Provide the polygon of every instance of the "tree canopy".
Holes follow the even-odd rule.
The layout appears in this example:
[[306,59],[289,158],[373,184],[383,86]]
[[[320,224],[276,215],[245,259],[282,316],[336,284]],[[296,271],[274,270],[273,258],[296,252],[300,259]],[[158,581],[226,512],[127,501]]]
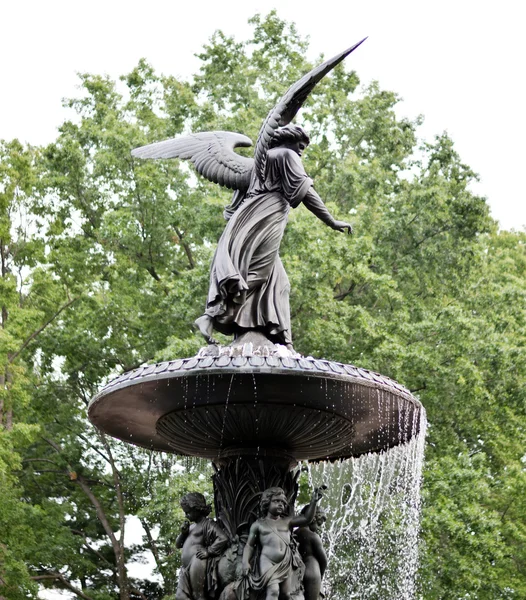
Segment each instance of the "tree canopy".
[[[44,148],[24,146],[16,140],[0,142],[0,597],[13,600],[37,597],[39,586],[65,590],[84,600],[173,598],[178,558],[173,544],[183,515],[176,500],[187,490],[210,491],[206,464],[128,447],[95,431],[86,418],[86,404],[108,378],[150,361],[193,355],[202,344],[191,324],[204,307],[211,256],[224,223],[222,213],[230,193],[196,177],[179,161],[139,161],[130,157],[132,148],[190,131],[235,130],[254,138],[268,109],[290,84],[313,66],[307,59],[308,42],[274,12],[252,18],[253,38],[241,42],[218,31],[202,49],[200,71],[189,81],[159,74],[144,60],[117,82],[99,75],[81,74],[82,95],[66,102],[71,118],[61,125],[56,141]],[[337,236],[303,208],[292,211],[281,253],[292,286],[291,305],[294,346],[299,352],[363,366],[395,378],[412,390],[426,407],[430,422],[425,473],[420,582],[422,599],[526,599],[526,233],[499,231],[484,200],[470,190],[476,175],[461,159],[447,134],[422,142],[418,137],[419,119],[399,119],[396,108],[401,99],[375,82],[361,87],[358,75],[341,65],[318,85],[297,119],[310,131],[312,141],[303,163],[333,214],[354,222],[354,237]],[[155,557],[156,582],[136,577],[134,566],[147,549]],[[142,544],[129,545],[125,534],[131,516],[139,519],[145,532]]]

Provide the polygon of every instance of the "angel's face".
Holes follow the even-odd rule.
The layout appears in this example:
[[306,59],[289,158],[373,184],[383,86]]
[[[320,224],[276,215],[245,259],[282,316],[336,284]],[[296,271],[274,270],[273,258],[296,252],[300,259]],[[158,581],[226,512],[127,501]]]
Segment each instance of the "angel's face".
[[292,142],[287,146],[294,151],[301,157],[308,144],[303,140],[301,140],[294,142]]

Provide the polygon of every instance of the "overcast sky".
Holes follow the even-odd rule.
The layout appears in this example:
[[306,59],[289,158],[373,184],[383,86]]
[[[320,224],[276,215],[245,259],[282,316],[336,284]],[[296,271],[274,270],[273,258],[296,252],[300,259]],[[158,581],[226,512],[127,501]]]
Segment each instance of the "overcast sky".
[[116,77],[132,69],[143,56],[161,73],[189,76],[199,64],[194,55],[218,28],[241,39],[249,36],[248,18],[258,12],[265,14],[275,7],[282,18],[295,21],[301,34],[310,37],[312,60],[323,52],[327,58],[367,35],[369,40],[346,61],[347,68],[356,69],[364,84],[376,78],[384,88],[396,91],[403,97],[402,114],[412,117],[422,113],[426,120],[420,134],[427,139],[447,129],[462,157],[482,178],[475,191],[487,197],[493,213],[503,228],[521,228],[526,225],[526,197],[522,174],[526,134],[524,64],[526,58],[523,7],[520,1],[478,2],[471,0],[444,0],[432,3],[421,0],[304,1],[204,0],[189,1],[79,0],[19,0],[3,4],[0,49],[2,60],[2,92],[0,96],[0,139],[18,138],[36,145],[51,142],[66,114],[61,105],[61,98],[74,95],[78,72],[105,73]]

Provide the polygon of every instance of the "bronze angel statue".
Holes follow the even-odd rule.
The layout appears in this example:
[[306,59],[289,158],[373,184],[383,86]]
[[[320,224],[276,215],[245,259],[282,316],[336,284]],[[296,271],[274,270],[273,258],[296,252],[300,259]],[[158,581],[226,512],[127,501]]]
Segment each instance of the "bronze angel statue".
[[196,320],[196,326],[209,344],[214,344],[213,331],[238,336],[248,331],[260,331],[271,341],[292,348],[289,300],[290,285],[279,255],[280,245],[290,210],[302,203],[324,223],[337,231],[352,233],[351,225],[332,216],[314,189],[312,180],[307,176],[300,158],[309,143],[309,137],[302,127],[290,123],[309,94],[321,79],[364,41],[363,40],[315,68],[291,86],[268,115],[259,132],[253,158],[242,157],[233,150],[237,147],[249,147],[253,142],[243,134],[220,131],[198,133],[147,145],[133,150],[131,155],[141,158],[177,158],[190,160],[199,174],[213,182],[234,190],[232,201],[224,213],[227,223],[219,241],[210,269],[210,285],[204,314]]

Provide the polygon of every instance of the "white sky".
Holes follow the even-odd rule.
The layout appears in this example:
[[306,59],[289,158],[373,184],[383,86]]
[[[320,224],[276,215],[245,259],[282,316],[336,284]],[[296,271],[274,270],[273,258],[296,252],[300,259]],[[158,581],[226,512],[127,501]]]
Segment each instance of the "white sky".
[[194,56],[217,28],[242,39],[249,36],[248,18],[258,12],[265,14],[276,6],[280,17],[296,22],[300,33],[311,37],[311,59],[322,52],[328,57],[368,35],[368,41],[346,60],[347,67],[356,69],[364,84],[376,78],[383,87],[397,92],[405,99],[400,113],[412,117],[423,113],[426,121],[421,133],[427,140],[447,129],[464,161],[482,176],[476,191],[489,199],[493,214],[505,229],[526,227],[526,197],[522,175],[525,154],[522,141],[526,139],[524,64],[526,58],[525,9],[519,0],[502,0],[498,3],[469,0],[444,0],[432,3],[421,0],[325,0],[318,2],[291,0],[198,0],[194,1],[78,0],[3,0],[0,45],[2,89],[0,96],[0,139],[18,138],[36,145],[53,141],[57,128],[66,115],[60,98],[75,95],[76,72],[107,73],[114,78],[131,70],[143,56],[160,72],[186,76],[195,71],[198,63]]

